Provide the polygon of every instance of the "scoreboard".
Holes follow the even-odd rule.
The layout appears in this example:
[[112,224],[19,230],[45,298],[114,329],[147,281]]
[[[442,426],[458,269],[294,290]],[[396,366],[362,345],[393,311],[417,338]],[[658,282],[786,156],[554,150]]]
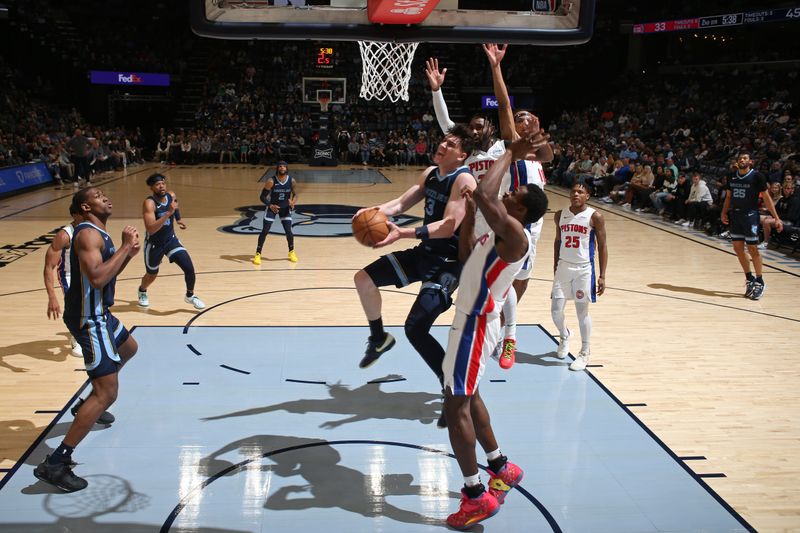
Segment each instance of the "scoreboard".
[[800,21],[800,7],[787,7],[781,8],[718,15],[638,24],[633,25],[633,34],[648,34],[675,31],[717,28],[772,22],[779,22]]

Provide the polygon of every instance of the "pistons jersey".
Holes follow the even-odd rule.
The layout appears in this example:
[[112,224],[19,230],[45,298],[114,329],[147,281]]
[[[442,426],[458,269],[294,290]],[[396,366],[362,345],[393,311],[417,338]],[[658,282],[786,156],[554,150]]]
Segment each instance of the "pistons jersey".
[[583,211],[576,214],[572,213],[569,208],[562,209],[559,221],[560,234],[561,238],[560,242],[559,261],[564,261],[575,264],[593,263],[595,252],[595,233],[591,221],[595,209],[586,206]]
[[482,235],[477,241],[461,273],[456,304],[458,310],[469,315],[487,315],[493,317],[499,315],[513,281],[522,268],[531,251],[530,236],[529,231],[524,229],[528,243],[528,248],[521,258],[517,261],[509,263],[500,258],[495,247],[496,235],[492,232]]
[[[505,151],[505,141],[498,140],[485,151],[476,150],[465,160],[465,164],[469,167],[471,173],[479,183],[498,159],[502,156]],[[476,214],[475,227],[475,236],[479,237],[490,231],[488,224],[479,209]],[[502,197],[505,191],[509,190],[511,177],[507,171],[502,178],[498,197]]]
[[[505,141],[499,139],[486,151],[476,150],[465,160],[464,164],[469,167],[469,171],[476,179],[479,182],[493,165],[496,160],[506,151],[505,146]],[[508,188],[501,186],[501,190],[505,190]]]
[[59,230],[65,232],[69,239],[69,244],[62,248],[60,260],[57,270],[60,285],[65,292],[69,287],[71,276],[71,264],[69,254],[71,247],[74,230],[73,224],[68,224]]

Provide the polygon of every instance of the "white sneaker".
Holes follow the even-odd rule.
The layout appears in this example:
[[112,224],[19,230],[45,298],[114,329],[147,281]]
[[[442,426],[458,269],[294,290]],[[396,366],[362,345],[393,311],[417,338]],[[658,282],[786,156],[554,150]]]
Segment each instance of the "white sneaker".
[[137,291],[138,293],[138,305],[141,307],[149,307],[149,299],[148,295],[146,291]]
[[76,357],[82,358],[83,356],[82,349],[79,343],[73,338],[71,338],[71,354]]
[[761,242],[763,243],[758,244],[757,248],[760,250],[765,250],[768,248],[768,244],[765,242]]
[[581,351],[578,355],[574,361],[570,364],[569,369],[573,371],[581,371],[585,369],[587,365],[590,355],[590,351]]
[[688,220],[679,225],[685,228],[687,228],[691,225],[691,221],[688,221]]
[[193,296],[188,296],[184,298],[185,302],[193,305],[197,310],[203,309],[206,307],[205,303],[201,300],[195,295],[191,295]]
[[569,351],[569,340],[571,336],[571,332],[568,328],[566,336],[561,336],[559,344],[556,353],[556,357],[560,359],[564,359],[567,355]]
[[631,204],[629,203],[623,203],[622,206],[623,209],[627,210],[631,210]]
[[674,220],[674,224],[679,225],[683,225],[684,221],[685,222],[687,221],[684,219],[679,219],[675,221]]

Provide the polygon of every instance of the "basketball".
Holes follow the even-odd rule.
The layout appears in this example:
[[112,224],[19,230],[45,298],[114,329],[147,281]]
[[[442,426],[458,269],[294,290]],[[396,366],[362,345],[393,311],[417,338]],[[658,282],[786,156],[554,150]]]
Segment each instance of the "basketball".
[[363,245],[371,247],[377,243],[385,239],[389,232],[389,228],[387,224],[388,218],[378,209],[375,209],[362,212],[352,220],[352,232],[357,241]]

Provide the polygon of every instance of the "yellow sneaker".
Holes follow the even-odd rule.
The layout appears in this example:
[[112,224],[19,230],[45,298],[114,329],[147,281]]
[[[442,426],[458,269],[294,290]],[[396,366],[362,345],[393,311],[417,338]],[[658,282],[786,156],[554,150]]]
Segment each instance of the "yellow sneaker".
[[261,265],[261,254],[257,252],[252,260],[252,261],[254,265]]
[[293,250],[291,250],[290,252],[289,250],[288,257],[289,261],[294,263],[298,262],[298,260],[297,256]]

